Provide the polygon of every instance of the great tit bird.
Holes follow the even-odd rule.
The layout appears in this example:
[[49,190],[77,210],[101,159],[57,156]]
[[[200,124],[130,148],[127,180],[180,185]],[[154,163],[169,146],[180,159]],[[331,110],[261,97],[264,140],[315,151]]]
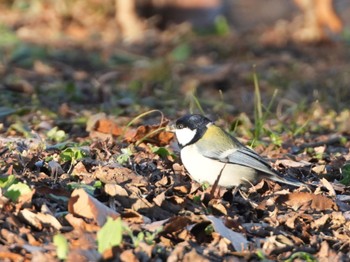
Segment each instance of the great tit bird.
[[220,174],[218,185],[223,186],[228,188],[238,186],[247,182],[254,183],[263,178],[269,179],[294,186],[300,186],[304,184],[291,178],[284,178],[275,170],[270,166],[268,162],[255,152],[244,145],[204,116],[197,114],[190,114],[177,119],[174,129],[179,144],[181,148],[181,159],[185,167],[194,180],[198,182],[207,182],[213,185]]

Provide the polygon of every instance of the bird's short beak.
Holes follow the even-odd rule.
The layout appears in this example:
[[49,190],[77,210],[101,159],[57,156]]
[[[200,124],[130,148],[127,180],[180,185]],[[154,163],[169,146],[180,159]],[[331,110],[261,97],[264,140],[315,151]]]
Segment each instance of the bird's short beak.
[[171,122],[166,126],[165,131],[174,133],[175,131],[175,124]]

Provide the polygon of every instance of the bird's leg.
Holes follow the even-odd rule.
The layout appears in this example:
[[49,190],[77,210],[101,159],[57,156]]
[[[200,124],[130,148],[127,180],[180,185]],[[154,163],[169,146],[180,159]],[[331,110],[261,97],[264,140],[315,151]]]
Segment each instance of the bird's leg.
[[239,185],[234,187],[234,190],[232,192],[232,196],[235,196],[238,191],[242,192],[240,190],[241,184]]
[[[212,187],[210,194],[210,196],[211,200],[214,196],[216,189],[218,186],[222,173],[226,165],[226,163],[225,163],[220,172]],[[220,190],[219,189],[218,194],[220,194]]]

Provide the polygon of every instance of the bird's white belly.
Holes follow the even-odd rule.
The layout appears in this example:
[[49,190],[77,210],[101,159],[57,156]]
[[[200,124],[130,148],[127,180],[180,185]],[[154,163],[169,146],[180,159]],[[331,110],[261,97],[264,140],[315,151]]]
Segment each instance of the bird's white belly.
[[204,182],[208,182],[210,184],[214,184],[219,174],[221,173],[221,177],[219,183],[220,186],[228,187],[237,186],[243,182],[247,181],[254,182],[256,177],[256,171],[251,168],[239,165],[227,163],[222,163],[218,161],[202,156],[195,145],[185,146],[181,151],[181,158],[184,165],[187,170],[193,179],[200,183]]

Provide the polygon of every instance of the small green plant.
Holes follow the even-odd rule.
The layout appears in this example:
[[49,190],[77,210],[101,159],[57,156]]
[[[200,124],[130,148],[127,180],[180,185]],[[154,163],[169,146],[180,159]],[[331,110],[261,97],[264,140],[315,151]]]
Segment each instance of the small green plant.
[[13,175],[3,175],[1,176],[0,177],[0,188],[7,188],[16,182],[15,176]]
[[124,148],[121,149],[121,154],[117,156],[116,161],[117,159],[117,161],[120,165],[124,165],[129,162],[130,157],[133,155],[133,152],[129,145],[128,147]]
[[53,242],[56,247],[56,252],[57,256],[60,260],[64,260],[66,259],[68,254],[69,248],[68,242],[64,235],[60,234],[56,234],[53,238]]
[[46,146],[46,150],[57,150],[61,151],[66,149],[68,148],[77,147],[81,146],[77,143],[66,141],[67,142],[58,143],[54,145],[50,145]]
[[171,54],[171,58],[175,61],[182,62],[186,61],[191,55],[191,48],[189,44],[187,43],[182,43],[180,44],[172,50]]
[[2,25],[0,25],[0,33],[2,37],[1,36],[0,43],[0,47],[9,47],[14,46],[20,42],[18,37],[16,35],[15,31],[13,31],[6,27]]
[[14,175],[3,175],[1,176],[0,177],[0,186],[3,190],[3,195],[11,200],[11,201],[16,202],[21,195],[27,194],[31,192],[32,191],[28,185],[24,183],[20,182],[16,180]]
[[4,194],[6,197],[10,199],[14,202],[16,202],[21,195],[24,195],[29,193],[32,191],[28,185],[24,183],[20,182],[16,182],[18,183],[14,183],[6,189],[6,191]]
[[67,148],[60,153],[60,156],[61,160],[66,161],[70,161],[74,163],[74,165],[77,161],[82,159],[87,156],[87,155],[86,151],[79,147],[70,147],[68,148]]
[[108,216],[107,221],[97,234],[98,250],[101,254],[106,250],[115,246],[119,246],[122,242],[123,238],[123,234],[126,233],[130,238],[134,247],[139,246],[140,242],[144,242],[149,245],[155,244],[155,239],[160,232],[162,231],[162,227],[158,228],[155,232],[151,233],[152,232],[140,232],[135,236],[133,232],[130,227],[122,223],[121,217],[115,220],[109,217]]
[[63,86],[65,93],[69,98],[69,100],[73,100],[75,102],[81,102],[81,99],[83,96],[80,89],[78,88],[74,82],[68,82],[64,84],[63,85]]
[[341,145],[345,146],[348,140],[346,137],[341,137],[339,142],[340,142]]
[[310,122],[310,120],[306,120],[308,121],[305,121],[303,125],[300,126],[296,125],[295,124],[295,128],[292,132],[293,136],[295,136],[305,133],[306,129],[308,126]]
[[257,250],[256,254],[260,261],[268,261],[268,260],[265,255],[263,251],[259,249],[260,250]]
[[270,131],[266,130],[264,127],[266,120],[270,113],[270,110],[275,98],[277,95],[277,89],[274,93],[272,98],[270,102],[266,108],[264,108],[262,103],[260,89],[258,77],[256,72],[255,71],[253,75],[254,89],[254,141],[259,141],[259,140],[264,133],[268,135],[275,140],[278,145],[278,141],[276,135],[277,134],[274,134]]
[[168,157],[168,156],[172,156],[170,157],[174,158],[176,157],[175,154],[171,153],[167,148],[163,147],[161,147],[150,145],[151,151],[159,156],[164,159]]
[[59,130],[57,126],[47,132],[47,137],[52,140],[56,142],[60,142],[64,141],[68,137],[64,130]]
[[198,82],[195,80],[188,82],[190,92],[187,93],[186,100],[189,104],[189,112],[192,113],[193,113],[198,110],[201,114],[205,114],[200,102],[196,95],[197,85],[198,87]]
[[22,122],[18,121],[15,122],[15,123],[11,125],[9,129],[15,130],[16,132],[22,135],[26,138],[32,138],[33,136],[33,135],[30,130],[29,127]]
[[212,224],[209,224],[204,230],[206,235],[211,235],[214,231],[215,233],[215,230]]
[[203,182],[201,185],[201,186],[204,191],[208,189],[210,186],[211,185],[207,182]]
[[68,184],[68,189],[70,190],[79,189],[77,188],[82,188],[89,194],[93,196],[96,189],[95,185],[90,185],[74,182],[72,182]]
[[94,182],[93,187],[96,189],[101,189],[103,185],[104,184],[100,181],[98,180]]
[[344,28],[343,32],[342,33],[342,37],[345,41],[346,42],[348,43],[346,44],[350,44],[350,30],[348,28]]
[[264,122],[263,118],[262,109],[262,104],[260,90],[257,73],[255,71],[253,75],[254,87],[254,116],[255,130],[254,139],[258,139],[260,136],[262,132]]
[[229,34],[230,32],[230,27],[227,20],[224,16],[220,15],[218,16],[217,16],[214,23],[216,34],[220,36],[224,36]]
[[266,130],[266,132],[267,132],[270,139],[273,144],[280,147],[282,146],[282,141],[283,143],[281,136],[278,134],[270,130]]
[[297,261],[314,262],[318,261],[315,257],[310,254],[306,252],[297,252],[293,254],[287,259],[283,261],[288,262],[292,262],[296,260]]
[[349,186],[350,184],[350,163],[345,164],[341,169],[342,177],[343,178],[339,181],[343,184],[347,186]]
[[122,218],[119,218],[115,220],[112,218],[108,217],[106,222],[101,229],[97,232],[97,236],[98,250],[101,254],[106,250],[113,247],[118,246],[122,243],[123,233],[123,223],[121,219]]
[[154,232],[144,232],[142,231],[140,232],[135,236],[130,228],[125,226],[124,229],[131,239],[134,247],[138,247],[140,242],[144,242],[149,245],[151,245],[155,243],[155,239],[160,232],[161,232],[163,228],[161,227],[160,227]]
[[200,204],[201,202],[201,197],[199,196],[194,196],[193,198],[193,202],[196,204]]
[[65,162],[69,161],[70,163],[70,167],[67,173],[70,173],[71,170],[74,165],[80,160],[86,157],[87,155],[87,151],[80,147],[69,147],[65,149],[60,153],[60,159]]

